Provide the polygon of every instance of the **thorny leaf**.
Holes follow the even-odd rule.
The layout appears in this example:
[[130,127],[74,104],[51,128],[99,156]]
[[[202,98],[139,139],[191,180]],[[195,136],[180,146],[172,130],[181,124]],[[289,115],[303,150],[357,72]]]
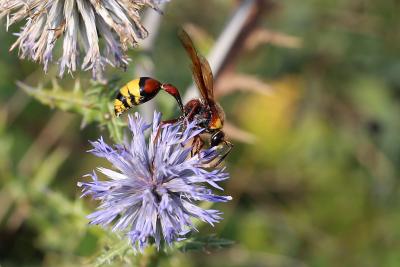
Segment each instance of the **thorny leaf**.
[[68,112],[76,113],[82,116],[81,128],[84,128],[88,124],[96,122],[101,126],[106,127],[109,131],[112,138],[116,141],[120,141],[122,137],[122,127],[125,125],[122,120],[118,120],[113,114],[112,101],[110,101],[115,93],[115,90],[109,88],[114,88],[114,84],[108,83],[106,91],[103,84],[93,82],[89,89],[82,91],[82,85],[77,81],[72,91],[61,87],[58,83],[54,82],[52,88],[44,88],[43,86],[33,87],[21,82],[17,82],[17,85],[29,95],[36,99],[43,104],[55,108]]

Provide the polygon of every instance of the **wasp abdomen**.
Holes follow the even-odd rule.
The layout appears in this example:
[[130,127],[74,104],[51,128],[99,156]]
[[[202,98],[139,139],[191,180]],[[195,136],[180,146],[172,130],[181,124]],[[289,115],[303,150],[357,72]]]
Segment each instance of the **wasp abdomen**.
[[116,115],[119,116],[127,110],[135,105],[138,105],[146,102],[150,100],[158,93],[161,88],[161,83],[154,79],[146,77],[141,77],[141,78],[133,80],[129,82],[120,89],[115,99],[114,104],[114,110]]

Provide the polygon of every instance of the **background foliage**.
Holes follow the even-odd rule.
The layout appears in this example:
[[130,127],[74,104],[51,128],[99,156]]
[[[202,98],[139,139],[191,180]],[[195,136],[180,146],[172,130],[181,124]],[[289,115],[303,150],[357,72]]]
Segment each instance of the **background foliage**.
[[[263,14],[261,25],[265,28],[301,38],[302,47],[290,48],[273,44],[263,44],[251,50],[243,50],[233,68],[237,71],[255,75],[272,88],[266,95],[247,91],[226,95],[220,99],[229,121],[254,135],[257,140],[252,144],[237,142],[226,164],[232,178],[224,184],[226,193],[234,197],[233,202],[217,206],[224,211],[224,220],[214,229],[205,226],[201,231],[203,238],[181,247],[181,252],[148,253],[144,256],[133,257],[116,238],[96,227],[88,227],[85,215],[95,208],[95,203],[80,198],[76,182],[102,162],[84,152],[90,148],[87,140],[94,140],[101,134],[107,136],[109,132],[118,140],[120,122],[106,116],[115,89],[133,77],[136,62],[143,56],[139,51],[130,51],[133,62],[126,73],[109,70],[109,75],[117,78],[105,86],[87,82],[89,74],[79,74],[79,83],[71,77],[55,79],[56,69],[45,76],[38,65],[17,59],[16,52],[8,53],[8,49],[15,38],[1,27],[0,35],[0,266],[64,266],[100,264],[110,262],[115,266],[294,266],[398,266],[400,261],[400,196],[399,191],[400,131],[400,35],[399,3],[395,0],[367,1],[284,0]],[[183,91],[191,82],[188,62],[176,36],[176,26],[190,22],[206,32],[199,47],[204,54],[209,50],[237,3],[225,0],[193,1],[175,0],[168,5],[151,58],[155,67],[155,77],[174,84]],[[156,100],[159,107],[168,117],[177,111],[172,100],[163,95]],[[18,87],[14,81],[23,81],[25,91]],[[206,247],[199,251],[190,248],[197,248],[196,241]],[[223,239],[207,236],[208,231]],[[27,93],[40,100],[35,102]],[[59,107],[50,111],[48,106]],[[59,93],[45,95],[54,90]]]

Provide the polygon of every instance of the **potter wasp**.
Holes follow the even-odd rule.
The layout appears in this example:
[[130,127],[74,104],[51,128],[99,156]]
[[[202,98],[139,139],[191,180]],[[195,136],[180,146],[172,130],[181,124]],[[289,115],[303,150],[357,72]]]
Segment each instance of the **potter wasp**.
[[[205,133],[210,134],[210,146],[213,147],[225,148],[225,151],[215,164],[213,164],[214,167],[219,165],[229,153],[233,147],[233,144],[225,139],[225,135],[222,130],[224,122],[225,116],[223,109],[214,99],[214,95],[213,88],[214,84],[213,75],[208,61],[201,55],[197,51],[189,35],[183,29],[179,33],[179,38],[191,60],[192,64],[191,68],[194,81],[200,93],[201,98],[192,99],[183,106],[179,92],[172,84],[162,84],[154,79],[146,77],[139,78],[128,83],[120,89],[114,103],[115,114],[118,116],[134,105],[138,105],[146,102],[155,97],[160,90],[164,90],[175,98],[183,114],[178,118],[161,122],[165,124],[175,123],[184,120],[192,121],[197,119],[199,127],[203,128]],[[193,146],[192,154],[198,154],[204,145],[204,140],[198,135],[194,137],[192,148]]]
[[[225,135],[222,130],[225,118],[225,114],[222,108],[214,99],[214,82],[211,68],[207,60],[201,55],[199,55],[190,37],[185,31],[181,30],[179,33],[179,37],[192,62],[192,66],[191,66],[193,78],[202,98],[190,100],[184,107],[184,117],[190,121],[195,119],[199,122],[199,126],[204,128],[206,133],[211,134],[210,145],[211,147],[224,146],[227,148],[225,152],[216,163],[215,166],[219,165],[229,153],[233,147],[233,144],[225,139]],[[204,145],[204,143],[200,136],[195,136],[193,145],[195,153],[198,153]]]

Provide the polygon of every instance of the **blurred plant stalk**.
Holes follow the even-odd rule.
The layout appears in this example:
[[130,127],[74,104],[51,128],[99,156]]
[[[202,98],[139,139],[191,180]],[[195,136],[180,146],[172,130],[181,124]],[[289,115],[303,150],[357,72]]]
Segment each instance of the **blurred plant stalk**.
[[[244,28],[248,20],[251,16],[255,8],[257,8],[259,1],[257,0],[244,0],[236,10],[232,17],[227,24],[215,43],[207,59],[209,61],[215,80],[218,76],[222,68],[223,64],[226,60],[234,44],[241,32]],[[185,94],[183,98],[184,102],[186,102],[193,98],[199,97],[199,93],[194,84],[192,84],[188,89]]]
[[61,111],[57,111],[49,120],[44,128],[34,142],[29,148],[19,163],[18,168],[21,174],[28,176],[32,173],[33,170],[37,168],[37,167],[54,144],[62,137],[66,130],[70,125],[74,118],[74,116],[70,114]]

